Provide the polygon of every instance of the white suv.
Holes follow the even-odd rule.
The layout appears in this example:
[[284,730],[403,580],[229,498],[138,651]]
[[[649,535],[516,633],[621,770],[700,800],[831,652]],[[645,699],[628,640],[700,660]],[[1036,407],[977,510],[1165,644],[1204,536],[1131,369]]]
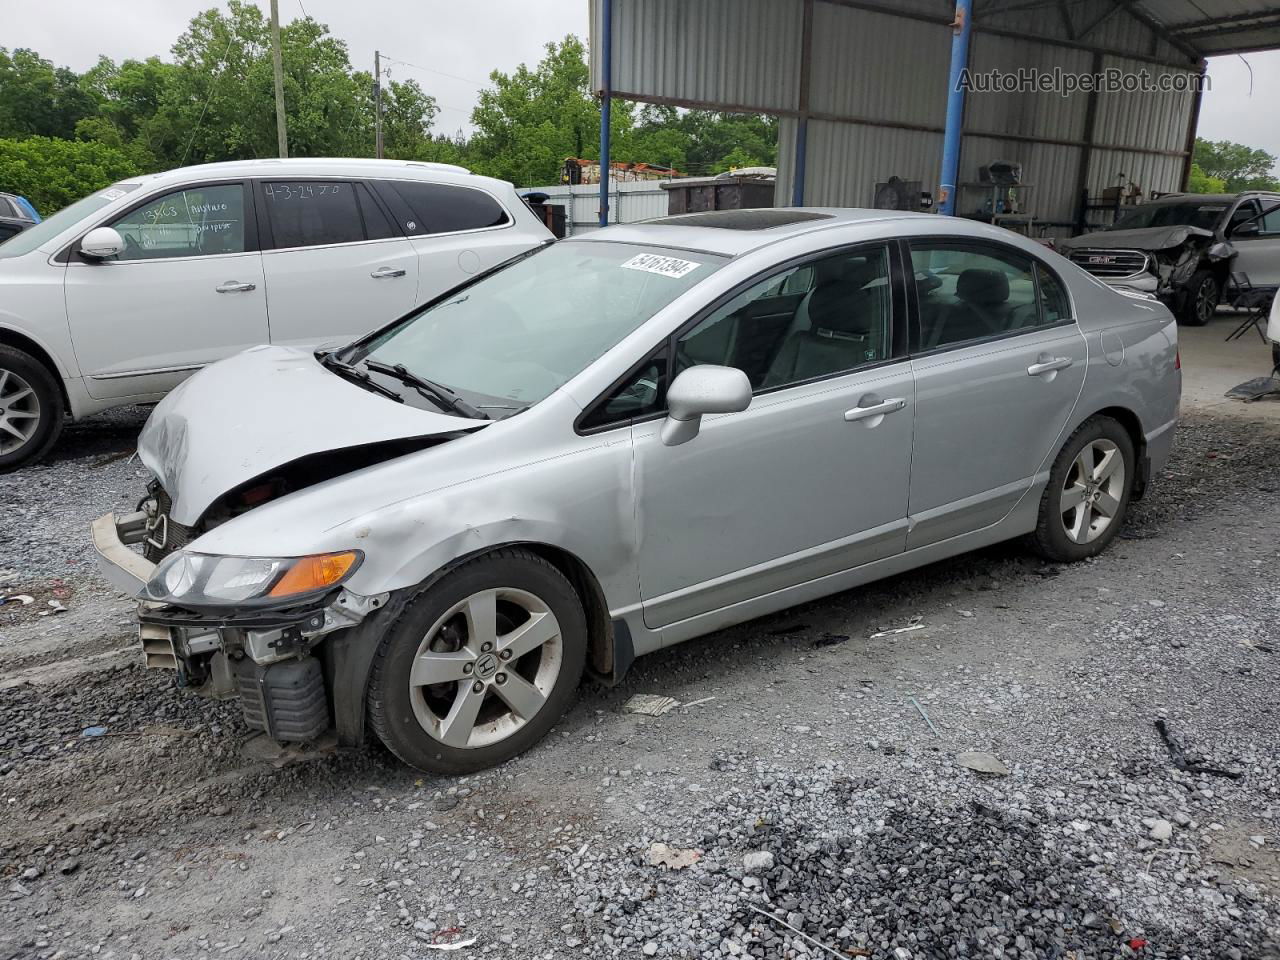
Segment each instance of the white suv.
[[293,159],[234,162],[195,166],[124,181],[80,200],[0,246],[0,472],[36,458],[54,444],[65,416],[77,419],[122,404],[154,402],[203,365],[261,343],[304,345],[348,340],[442,294],[463,280],[554,238],[508,183],[470,174],[464,168],[440,164],[358,159]]

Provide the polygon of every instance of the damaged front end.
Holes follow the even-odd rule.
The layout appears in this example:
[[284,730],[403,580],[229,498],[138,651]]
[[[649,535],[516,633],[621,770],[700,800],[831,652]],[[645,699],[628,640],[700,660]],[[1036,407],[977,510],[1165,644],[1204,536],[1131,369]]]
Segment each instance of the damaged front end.
[[195,694],[217,699],[240,697],[246,724],[279,742],[313,742],[335,726],[334,692],[325,675],[332,676],[332,651],[325,649],[328,637],[357,626],[388,603],[389,595],[363,596],[342,585],[363,559],[358,551],[299,558],[217,557],[175,550],[155,564],[129,547],[151,543],[164,522],[152,507],[117,519],[111,513],[94,522],[93,537],[102,570],[115,585],[139,598],[139,638],[146,667],[173,672],[176,685]]
[[1186,287],[1198,270],[1216,268],[1232,258],[1235,252],[1229,243],[1216,239],[1212,231],[1190,226],[1100,231],[1060,242],[1060,249],[1073,262],[1103,282],[1116,287],[1151,293],[1178,310]]
[[[228,556],[200,550],[201,537],[248,519],[244,515],[326,483],[464,436],[487,423],[394,403],[333,376],[309,352],[262,346],[215,364],[185,382],[158,405],[139,438],[139,455],[154,477],[135,513],[100,517],[91,530],[102,574],[116,587],[139,600],[139,634],[146,666],[172,671],[179,687],[213,698],[242,697],[246,723],[279,741],[306,742],[335,726],[342,741],[360,738],[363,712],[343,699],[363,695],[361,664],[334,667],[334,654],[366,619],[386,606],[389,594],[363,595],[346,585],[365,559],[355,544],[311,545],[309,537],[292,537],[303,555]],[[297,528],[261,537],[268,546]],[[327,523],[317,516],[315,535],[320,538]],[[357,693],[344,689],[349,674]],[[258,530],[272,530],[269,519]]]

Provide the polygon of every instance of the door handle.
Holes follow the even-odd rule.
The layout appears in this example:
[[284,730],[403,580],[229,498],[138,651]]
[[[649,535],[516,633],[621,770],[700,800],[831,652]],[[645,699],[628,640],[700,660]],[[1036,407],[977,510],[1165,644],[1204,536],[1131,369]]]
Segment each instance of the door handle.
[[374,279],[395,278],[404,276],[407,271],[403,268],[396,268],[388,266],[382,266],[371,272],[370,276]]
[[887,400],[875,402],[868,406],[858,406],[846,411],[843,419],[848,422],[862,421],[883,416],[890,413],[902,410],[906,407],[907,401],[901,397]]
[[1036,377],[1066,369],[1073,365],[1073,359],[1069,357],[1055,357],[1057,358],[1041,359],[1027,368],[1027,375]]
[[217,293],[247,292],[255,290],[257,286],[253,283],[236,281],[227,281],[220,284],[215,288]]

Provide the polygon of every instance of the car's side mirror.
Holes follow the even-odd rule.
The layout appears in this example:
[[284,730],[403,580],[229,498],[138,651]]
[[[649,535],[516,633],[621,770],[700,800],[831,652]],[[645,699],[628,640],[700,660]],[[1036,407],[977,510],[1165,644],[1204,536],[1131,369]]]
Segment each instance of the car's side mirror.
[[102,226],[92,229],[83,237],[80,243],[79,252],[84,257],[95,260],[107,259],[124,251],[125,247],[125,241],[118,231],[111,227]]
[[1231,230],[1230,235],[1232,239],[1244,237],[1256,237],[1261,233],[1260,226],[1257,220],[1250,220],[1241,223]]
[[737,368],[715,365],[699,365],[687,369],[678,375],[667,392],[668,416],[661,428],[660,437],[663,444],[669,446],[680,445],[694,438],[700,430],[701,417],[708,414],[741,412],[749,406],[752,394],[752,387],[745,373]]

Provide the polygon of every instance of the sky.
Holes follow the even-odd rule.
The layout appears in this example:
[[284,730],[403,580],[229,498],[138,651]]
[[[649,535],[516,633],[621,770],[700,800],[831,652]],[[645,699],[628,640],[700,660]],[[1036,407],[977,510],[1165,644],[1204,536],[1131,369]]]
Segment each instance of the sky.
[[[329,26],[332,33],[346,42],[354,65],[371,69],[375,48],[391,59],[387,65],[393,80],[416,79],[442,108],[435,127],[442,133],[469,128],[468,119],[479,89],[492,69],[510,71],[521,63],[536,63],[546,43],[572,32],[586,39],[588,30],[587,0],[279,0],[282,19],[286,21],[307,13]],[[32,48],[57,63],[81,71],[94,64],[100,52],[116,60],[168,54],[169,47],[196,13],[217,3],[211,0],[0,0],[3,16],[0,45]],[[1199,135],[1210,140],[1233,140],[1280,154],[1280,51],[1210,60],[1211,87],[1202,104]],[[258,2],[265,11],[268,0]]]

